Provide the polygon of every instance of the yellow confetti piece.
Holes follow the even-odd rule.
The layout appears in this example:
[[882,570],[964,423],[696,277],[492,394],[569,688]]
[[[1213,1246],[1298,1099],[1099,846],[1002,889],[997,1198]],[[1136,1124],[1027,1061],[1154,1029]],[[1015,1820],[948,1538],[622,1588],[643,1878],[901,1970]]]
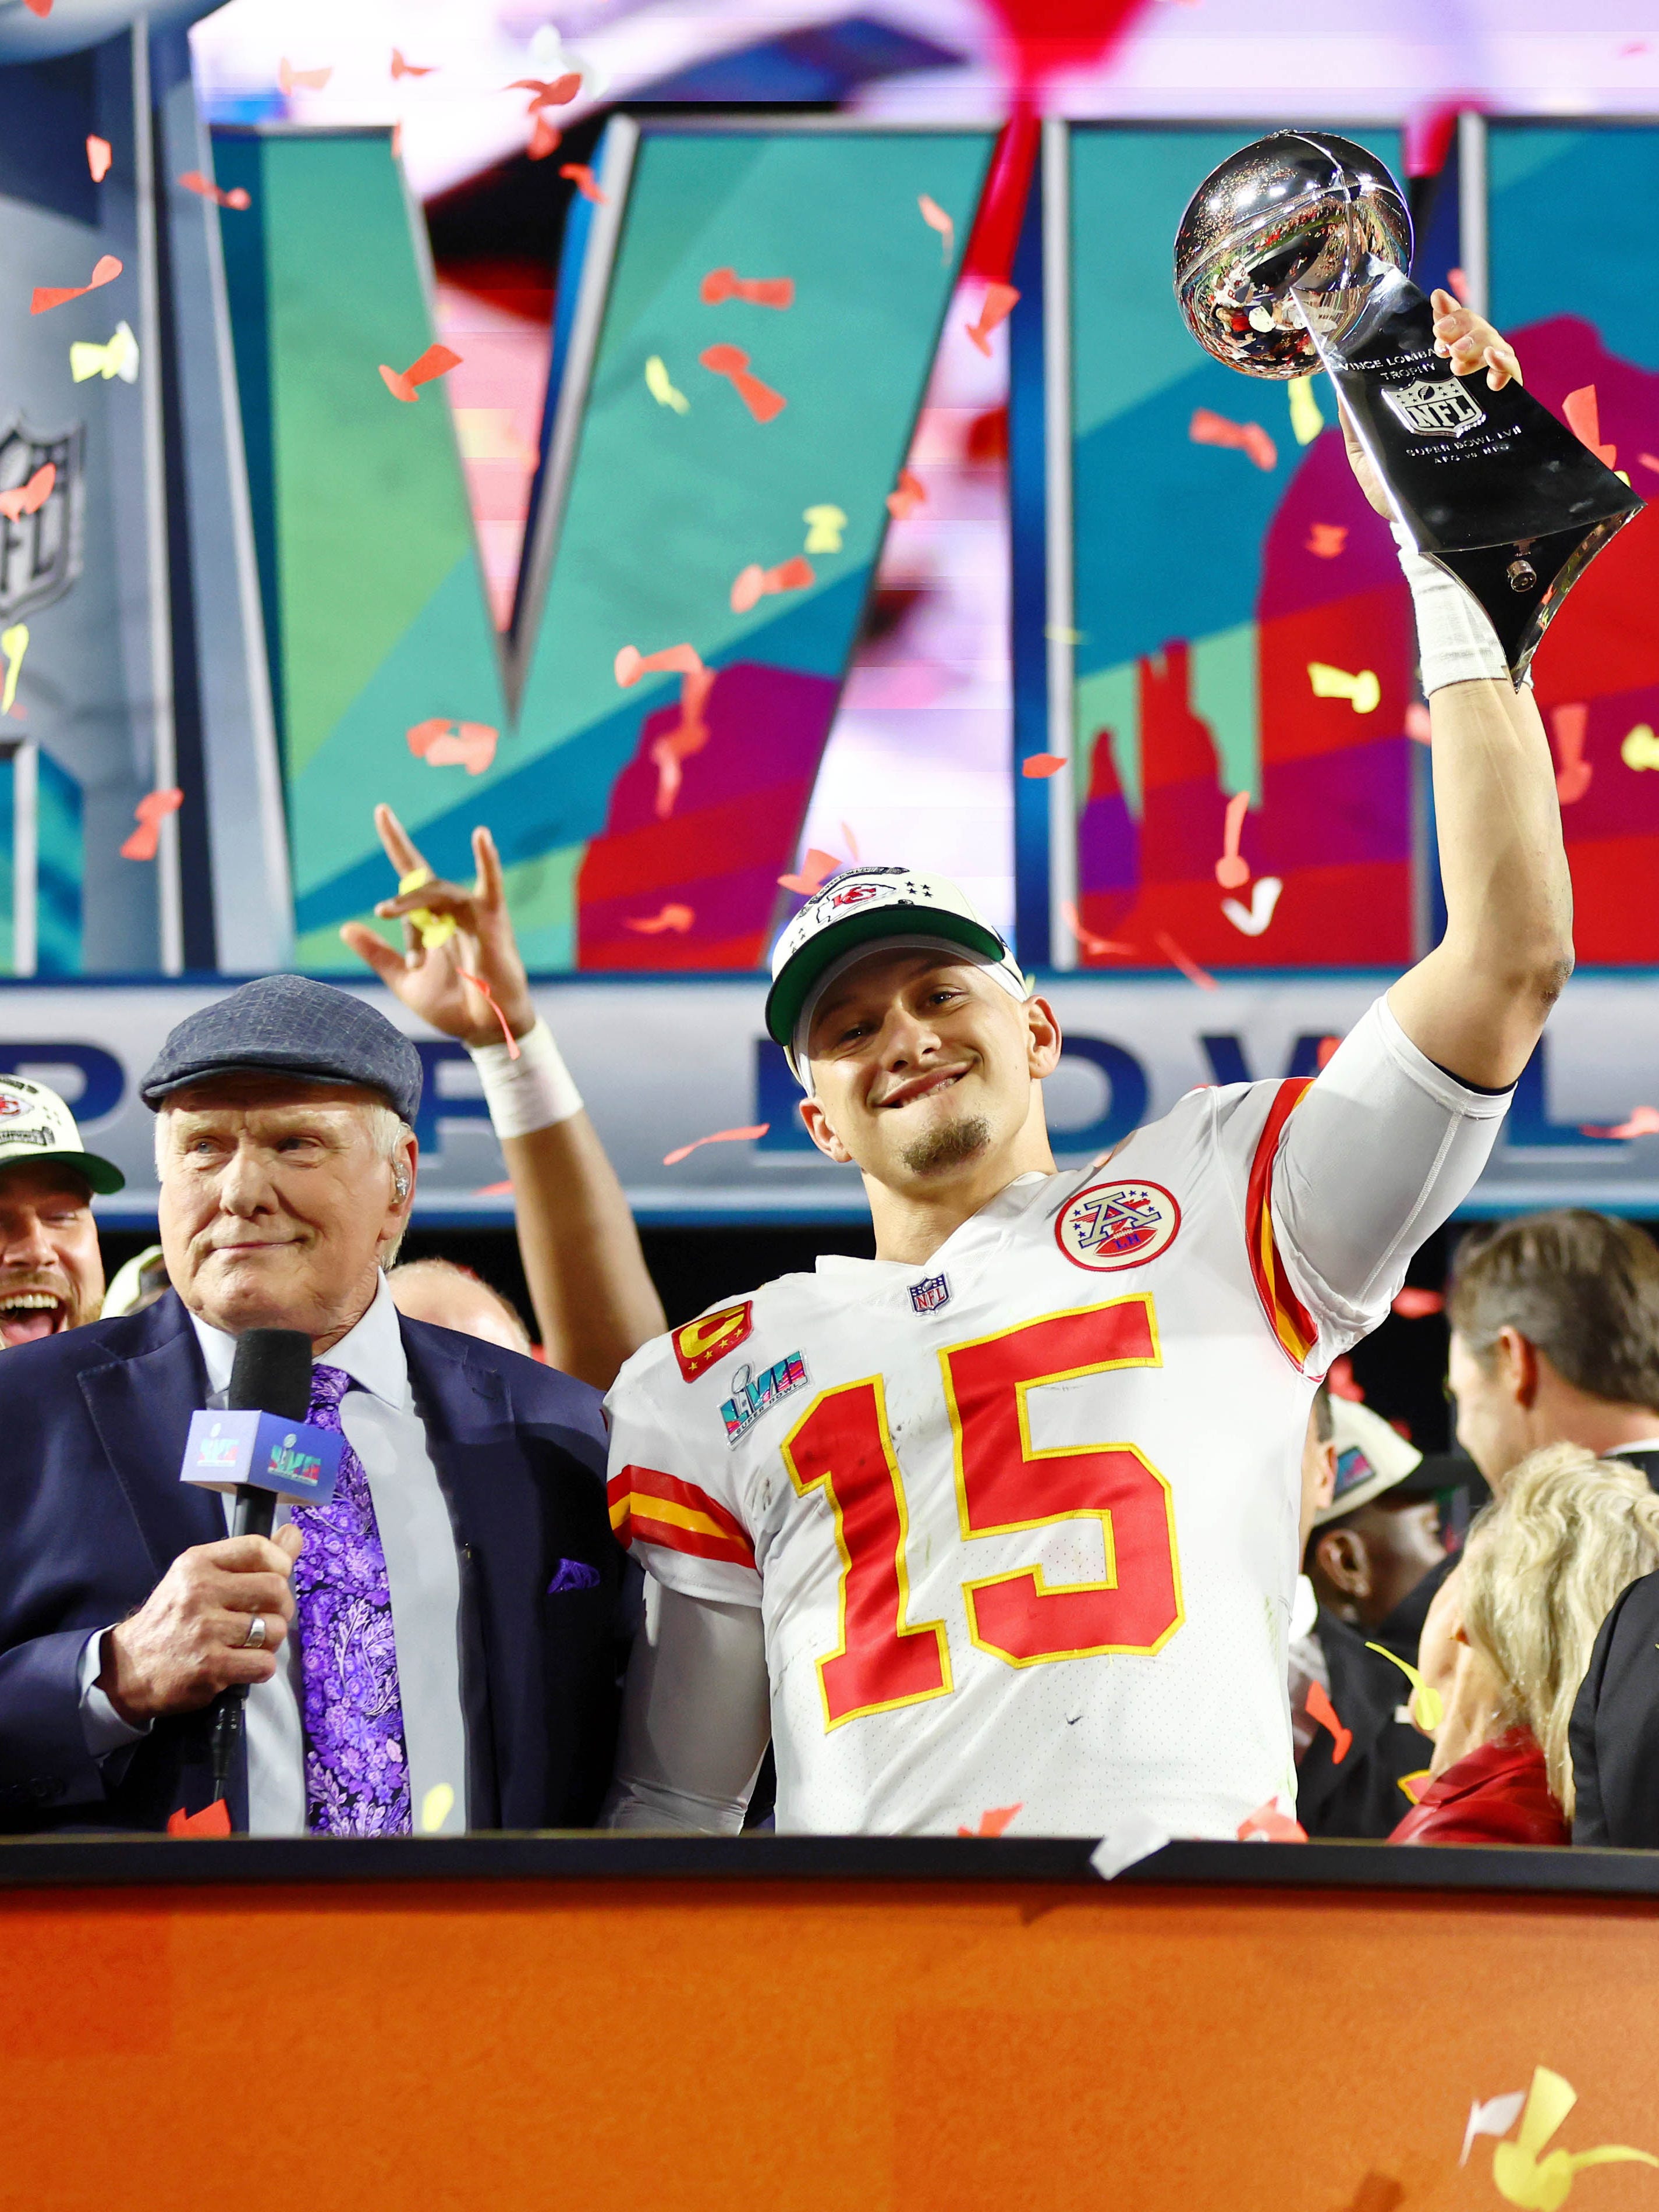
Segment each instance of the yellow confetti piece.
[[805,510],[802,518],[809,526],[804,549],[806,553],[839,553],[842,549],[842,533],[847,526],[848,518],[844,512],[832,505],[817,505]]
[[1644,723],[1632,727],[1623,740],[1620,749],[1621,760],[1632,770],[1638,771],[1659,768],[1659,740],[1650,725]]
[[0,655],[3,655],[6,662],[3,691],[0,693],[0,715],[9,714],[14,703],[21,667],[30,641],[30,631],[26,624],[17,623],[0,633]]
[[1367,669],[1354,674],[1329,664],[1310,662],[1306,666],[1315,696],[1323,698],[1340,698],[1349,700],[1356,714],[1364,714],[1374,711],[1381,701],[1380,682],[1375,672]]
[[1577,2093],[1563,2077],[1541,2066],[1535,2069],[1516,2141],[1498,2142],[1493,2153],[1493,2181],[1503,2198],[1526,2212],[1557,2212],[1570,2194],[1575,2175],[1588,2167],[1611,2163],[1639,2162],[1659,2167],[1659,2157],[1624,2145],[1602,2145],[1577,2154],[1559,2148],[1545,2153],[1544,2147],[1577,2103]]
[[1381,1644],[1368,1642],[1366,1647],[1378,1653],[1401,1669],[1413,1684],[1413,1692],[1410,1705],[1415,1723],[1425,1733],[1431,1734],[1439,1726],[1443,1717],[1443,1702],[1440,1692],[1426,1681],[1418,1668]]
[[669,407],[682,416],[690,411],[690,404],[684,393],[675,388],[662,357],[653,356],[646,362],[644,374],[647,390],[659,404]]
[[[457,934],[458,926],[453,917],[449,915],[438,916],[424,908],[412,910],[405,918],[417,929],[423,949],[429,951],[438,949]],[[398,888],[400,894],[418,889],[435,880],[434,871],[424,866],[410,872],[400,878]]]
[[127,323],[123,319],[106,344],[76,341],[70,346],[70,362],[72,379],[78,383],[100,374],[106,380],[117,377],[131,385],[137,378],[141,356],[136,337]]
[[1297,378],[1287,386],[1291,428],[1298,444],[1306,446],[1317,437],[1325,426],[1324,418],[1313,390],[1311,378]]
[[432,1834],[440,1832],[455,1803],[455,1792],[450,1784],[441,1783],[431,1787],[424,1794],[421,1806],[420,1826],[422,1833]]

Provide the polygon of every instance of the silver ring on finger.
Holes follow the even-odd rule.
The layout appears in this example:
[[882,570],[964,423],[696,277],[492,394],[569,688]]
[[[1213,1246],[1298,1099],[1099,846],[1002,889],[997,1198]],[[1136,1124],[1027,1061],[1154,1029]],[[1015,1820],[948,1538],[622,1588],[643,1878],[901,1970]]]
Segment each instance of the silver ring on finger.
[[264,1645],[266,1636],[266,1627],[264,1617],[258,1613],[250,1617],[247,1631],[242,1641],[242,1648],[261,1649]]

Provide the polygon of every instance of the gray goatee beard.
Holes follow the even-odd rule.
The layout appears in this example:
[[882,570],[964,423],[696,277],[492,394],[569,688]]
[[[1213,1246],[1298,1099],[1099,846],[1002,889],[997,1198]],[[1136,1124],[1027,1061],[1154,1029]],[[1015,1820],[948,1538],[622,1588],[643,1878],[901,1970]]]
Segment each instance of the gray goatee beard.
[[969,1162],[983,1151],[992,1139],[989,1122],[983,1115],[972,1115],[934,1129],[915,1139],[902,1153],[902,1164],[913,1174],[924,1176],[948,1170]]

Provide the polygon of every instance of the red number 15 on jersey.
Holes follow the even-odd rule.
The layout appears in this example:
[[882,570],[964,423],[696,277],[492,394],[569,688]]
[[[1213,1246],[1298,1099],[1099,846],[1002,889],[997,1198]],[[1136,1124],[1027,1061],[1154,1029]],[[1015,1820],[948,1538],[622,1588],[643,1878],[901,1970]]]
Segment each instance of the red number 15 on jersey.
[[[1040,1564],[963,1583],[971,1641],[979,1648],[1017,1667],[1113,1653],[1150,1654],[1160,1650],[1182,1621],[1173,1509],[1166,1480],[1128,1443],[1038,1449],[1030,1443],[1027,1395],[1035,1387],[1129,1367],[1161,1365],[1152,1301],[1146,1294],[1048,1316],[939,1352],[954,1437],[956,1491],[961,1534],[967,1541],[1088,1517],[1100,1523],[1107,1573],[1097,1582],[1049,1587]],[[952,1686],[945,1624],[908,1622],[908,1516],[902,1480],[889,1434],[882,1382],[878,1376],[822,1393],[782,1445],[783,1461],[800,1495],[823,1485],[834,1516],[840,1560],[841,1642],[818,1662],[827,1726],[948,1693]]]

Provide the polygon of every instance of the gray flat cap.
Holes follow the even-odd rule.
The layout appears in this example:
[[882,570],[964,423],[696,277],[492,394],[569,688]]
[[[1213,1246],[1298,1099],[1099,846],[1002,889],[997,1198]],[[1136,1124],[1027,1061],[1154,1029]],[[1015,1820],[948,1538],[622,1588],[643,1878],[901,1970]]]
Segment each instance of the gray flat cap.
[[379,1092],[405,1121],[414,1121],[422,1090],[422,1067],[416,1047],[374,1008],[342,989],[305,977],[283,974],[255,979],[186,1018],[171,1031],[138,1088],[142,1099],[154,1112],[169,1093],[212,1075],[236,1071],[263,1071],[306,1080],[359,1085]]

